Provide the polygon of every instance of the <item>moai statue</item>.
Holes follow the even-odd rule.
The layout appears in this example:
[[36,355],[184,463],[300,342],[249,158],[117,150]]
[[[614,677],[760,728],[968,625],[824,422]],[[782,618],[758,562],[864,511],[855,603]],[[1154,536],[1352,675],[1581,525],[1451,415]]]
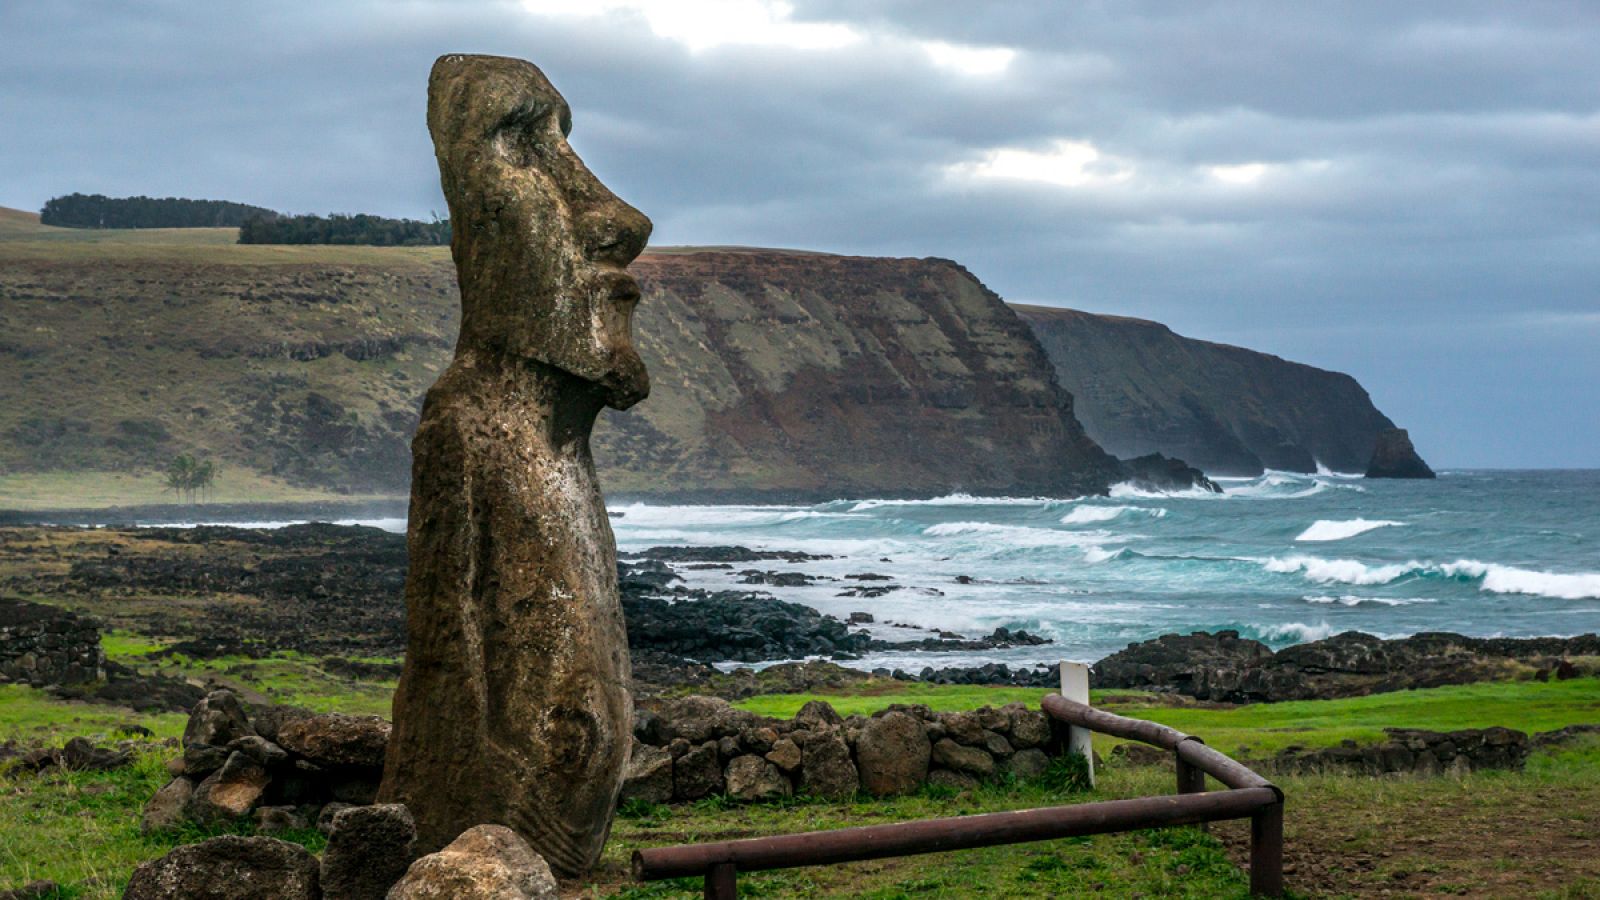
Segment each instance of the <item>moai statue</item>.
[[454,360],[427,394],[415,440],[408,536],[408,647],[393,709],[394,725],[379,798],[407,805],[417,822],[419,854],[437,851],[473,825],[502,824],[520,833],[562,877],[580,876],[594,864],[608,834],[631,739],[630,663],[617,586],[615,545],[589,449],[592,425],[603,407],[627,408],[648,395],[647,371],[630,340],[631,318],[640,290],[624,268],[641,252],[651,231],[650,220],[608,191],[566,143],[572,120],[568,104],[536,67],[522,60],[450,54],[437,60],[430,77],[428,120],[450,213],[463,316]]

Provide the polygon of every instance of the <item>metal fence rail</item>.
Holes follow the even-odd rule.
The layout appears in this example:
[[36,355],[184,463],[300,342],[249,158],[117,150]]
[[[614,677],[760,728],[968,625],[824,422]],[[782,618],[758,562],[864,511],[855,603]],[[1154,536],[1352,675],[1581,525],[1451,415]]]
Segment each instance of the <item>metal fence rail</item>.
[[[632,855],[632,872],[639,881],[703,875],[707,899],[728,900],[737,896],[736,873],[847,862],[1243,818],[1251,818],[1251,890],[1260,896],[1282,895],[1282,792],[1267,780],[1195,738],[1156,723],[1112,715],[1052,693],[1041,704],[1049,715],[1069,725],[1108,735],[1147,743],[1175,753],[1178,794],[1036,809],[639,850]],[[1205,792],[1207,774],[1229,790]]]

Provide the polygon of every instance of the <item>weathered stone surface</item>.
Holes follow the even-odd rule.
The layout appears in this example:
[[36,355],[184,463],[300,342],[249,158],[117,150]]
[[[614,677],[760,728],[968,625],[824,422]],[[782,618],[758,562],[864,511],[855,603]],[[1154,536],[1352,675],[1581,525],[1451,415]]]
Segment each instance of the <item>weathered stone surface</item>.
[[1485,729],[1469,729],[1444,733],[1418,729],[1384,729],[1388,739],[1376,744],[1361,745],[1348,740],[1335,747],[1312,750],[1296,747],[1285,748],[1272,763],[1278,771],[1295,772],[1339,771],[1369,775],[1407,774],[1437,775],[1443,772],[1463,774],[1482,769],[1521,770],[1535,745],[1524,732],[1498,727]]
[[1049,767],[1049,757],[1041,750],[1034,748],[1029,748],[1018,751],[1001,764],[1001,770],[1020,779],[1031,779],[1041,777]]
[[958,772],[947,769],[935,769],[930,772],[927,784],[963,791],[973,789],[979,786],[979,781],[971,775],[963,772]]
[[1390,428],[1378,433],[1372,454],[1365,473],[1366,478],[1425,479],[1436,478],[1435,474],[1417,453],[1406,429]]
[[774,742],[771,750],[765,754],[765,758],[776,765],[784,772],[794,772],[801,765],[803,757],[800,747],[792,740],[788,738],[781,738]]
[[324,900],[383,900],[391,888],[406,872],[412,861],[412,852],[416,834],[414,821],[404,806],[395,803],[351,808],[340,811],[334,816],[327,846],[321,861],[320,881]]
[[310,823],[297,807],[284,805],[257,807],[254,812],[254,821],[257,831],[263,833],[273,833],[291,830],[300,830],[308,828]]
[[246,816],[260,801],[270,780],[267,770],[253,759],[240,752],[233,752],[219,770],[209,776],[196,787],[188,807],[189,816],[206,826],[220,824]]
[[816,732],[803,746],[801,777],[801,789],[807,794],[830,798],[848,797],[860,789],[860,777],[842,733],[831,731]]
[[856,743],[856,756],[862,788],[876,797],[914,791],[926,780],[931,752],[931,745],[920,722],[906,713],[895,711],[874,718],[864,727]]
[[141,830],[146,833],[175,828],[187,818],[187,810],[195,791],[195,783],[187,777],[178,776],[157,791],[145,805],[141,819]]
[[0,598],[0,683],[15,682],[40,687],[89,683],[106,676],[106,661],[101,647],[98,625],[93,619],[82,617],[58,607],[8,598]]
[[323,714],[289,720],[279,727],[277,743],[284,749],[322,765],[378,768],[384,765],[385,753],[391,732],[390,723],[378,716],[352,716],[340,714]]
[[557,885],[549,866],[517,833],[503,826],[482,825],[467,830],[442,850],[416,860],[387,894],[388,900],[558,900]]
[[592,867],[607,835],[629,751],[632,719],[627,639],[618,598],[614,541],[588,446],[595,418],[605,405],[624,410],[648,394],[648,378],[629,334],[639,287],[622,269],[644,248],[651,224],[592,176],[566,143],[570,108],[537,68],[525,62],[492,56],[441,56],[430,77],[428,117],[453,226],[452,250],[461,291],[462,323],[454,361],[428,393],[414,443],[407,586],[408,644],[381,798],[405,804],[417,819],[420,850],[432,850],[479,822],[507,822],[561,875],[579,875]]
[[723,792],[725,784],[715,742],[708,742],[687,751],[673,761],[673,799],[680,801],[691,801]]
[[794,717],[795,721],[810,726],[819,724],[834,726],[842,725],[844,720],[828,702],[821,700],[811,700],[804,704]]
[[636,743],[633,748],[619,797],[621,801],[636,800],[652,803],[666,803],[671,801],[673,794],[673,757],[665,748]]
[[305,848],[269,837],[224,836],[177,848],[166,856],[137,866],[123,895],[123,900],[319,900],[317,860]]
[[351,804],[336,801],[324,805],[317,816],[315,827],[324,834],[331,834],[335,818],[342,811],[353,808]]
[[199,744],[223,747],[234,739],[254,734],[241,702],[233,691],[219,690],[210,693],[192,710],[182,738],[182,743],[186,747]]
[[934,762],[949,769],[967,773],[980,777],[988,777],[995,772],[995,762],[990,754],[980,748],[963,746],[946,737],[933,745],[932,758]]
[[288,760],[288,753],[281,747],[257,735],[250,735],[230,741],[226,748],[230,752],[242,752],[264,766],[270,767],[282,764]]
[[1050,742],[1051,730],[1049,717],[1041,710],[1029,708],[1021,704],[1012,704],[1005,707],[1010,721],[1011,743],[1018,748],[1042,747]]
[[792,784],[775,765],[758,755],[747,754],[736,757],[728,763],[724,775],[727,795],[733,799],[743,801],[759,801],[792,795]]

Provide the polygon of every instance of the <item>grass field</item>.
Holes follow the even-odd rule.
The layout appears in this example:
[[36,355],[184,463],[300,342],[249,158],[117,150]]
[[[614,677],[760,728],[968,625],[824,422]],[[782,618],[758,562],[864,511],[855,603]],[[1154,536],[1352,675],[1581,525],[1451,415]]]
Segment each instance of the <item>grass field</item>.
[[[1568,898],[1600,896],[1600,743],[1592,740],[1534,756],[1525,772],[1484,772],[1458,778],[1289,777],[1278,780],[1288,794],[1288,882],[1299,896],[1431,895],[1450,894]],[[752,874],[741,878],[742,896],[970,897],[1103,896],[1244,897],[1247,828],[1230,822],[1205,833],[1189,829],[1041,843],[823,868]],[[1210,709],[1137,692],[1098,692],[1095,705],[1196,733],[1224,750],[1262,756],[1290,743],[1318,746],[1380,737],[1383,726],[1447,729],[1501,724],[1530,732],[1600,719],[1600,678],[1556,683],[1506,682],[1315,702]],[[1003,783],[959,793],[940,788],[897,799],[832,802],[804,799],[741,807],[717,797],[687,806],[630,808],[618,819],[601,868],[589,884],[572,886],[572,897],[698,897],[698,881],[635,885],[627,876],[627,856],[638,847],[861,825],[1172,792],[1173,774],[1162,766],[1131,766],[1112,759],[1103,765],[1093,793],[1064,795],[1041,783]],[[115,898],[132,866],[204,834],[141,836],[136,825],[141,805],[166,778],[162,763],[174,750],[153,744],[137,765],[115,773],[0,776],[0,890],[40,877],[61,882],[68,897]],[[384,714],[394,684],[352,681],[327,674],[316,660],[292,654],[198,662],[180,657],[150,660],[160,642],[116,631],[104,643],[112,659],[185,677],[221,679],[255,696],[326,710]],[[0,738],[54,744],[79,733],[115,741],[121,726],[138,723],[166,739],[182,733],[182,715],[142,715],[102,706],[63,702],[23,686],[0,686]],[[871,682],[831,695],[775,695],[752,698],[739,705],[765,714],[788,715],[809,699],[826,699],[843,713],[869,713],[892,703],[924,703],[945,711],[1014,701],[1037,702],[1039,690]],[[291,837],[316,849],[322,837],[310,832]]]
[[[79,471],[0,475],[0,509],[27,511],[66,509],[97,509],[115,506],[150,505],[185,506],[183,499],[166,488],[163,475],[156,471],[133,472]],[[347,494],[295,486],[281,480],[247,470],[224,467],[206,498],[207,503],[349,502],[394,500],[399,498],[384,494]],[[205,516],[206,503],[191,506],[196,516]]]

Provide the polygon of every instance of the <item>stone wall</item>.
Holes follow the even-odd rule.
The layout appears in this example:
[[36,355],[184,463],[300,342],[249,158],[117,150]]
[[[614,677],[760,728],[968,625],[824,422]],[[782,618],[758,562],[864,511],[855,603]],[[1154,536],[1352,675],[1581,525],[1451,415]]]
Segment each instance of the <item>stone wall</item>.
[[623,802],[685,802],[723,793],[733,800],[763,800],[800,793],[839,798],[861,791],[876,797],[909,792],[929,783],[961,788],[1006,775],[1024,778],[1041,776],[1064,742],[1064,731],[1041,711],[1019,703],[958,713],[934,713],[927,707],[897,705],[868,717],[842,717],[824,701],[808,702],[792,720],[769,719],[739,710],[720,699],[696,696],[671,701],[639,714],[635,743],[622,794]]
[[94,621],[54,607],[18,600],[0,598],[0,683],[22,683],[38,687],[89,683],[103,678],[105,661],[97,625]]

